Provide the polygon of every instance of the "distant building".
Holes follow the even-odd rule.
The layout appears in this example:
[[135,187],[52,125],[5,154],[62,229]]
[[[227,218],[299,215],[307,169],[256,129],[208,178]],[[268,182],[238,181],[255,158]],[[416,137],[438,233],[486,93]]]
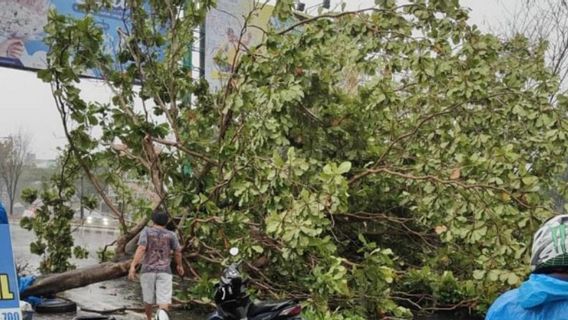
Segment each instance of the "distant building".
[[57,161],[54,159],[34,159],[33,163],[34,163],[36,167],[44,169],[53,168],[55,168],[57,164]]
[[25,163],[27,164],[31,164],[35,163],[36,159],[36,154],[34,153],[27,153],[26,156]]

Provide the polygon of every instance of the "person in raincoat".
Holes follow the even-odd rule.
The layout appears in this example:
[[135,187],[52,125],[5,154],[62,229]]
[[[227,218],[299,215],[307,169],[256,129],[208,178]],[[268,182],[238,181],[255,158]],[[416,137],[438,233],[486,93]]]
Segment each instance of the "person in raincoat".
[[531,268],[532,272],[528,280],[523,283],[519,288],[511,290],[501,295],[491,306],[486,316],[485,320],[503,320],[507,319],[522,320],[555,320],[568,319],[568,215],[558,215],[548,221],[535,233],[532,247]]

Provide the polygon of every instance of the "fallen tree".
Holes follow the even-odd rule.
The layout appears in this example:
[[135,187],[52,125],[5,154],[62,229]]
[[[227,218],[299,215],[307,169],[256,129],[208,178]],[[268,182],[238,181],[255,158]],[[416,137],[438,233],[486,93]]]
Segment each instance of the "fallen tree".
[[29,287],[24,291],[19,294],[22,299],[30,296],[49,296],[61,292],[72,289],[86,286],[90,284],[114,279],[126,276],[128,273],[130,265],[130,260],[119,263],[104,263],[97,265],[69,271],[59,274],[53,274],[36,280],[33,285]]
[[[50,45],[48,69],[38,72],[41,79],[50,83],[69,143],[69,152],[117,217],[124,236],[117,249],[119,257],[145,223],[154,206],[132,188],[132,182],[152,189],[175,222],[192,277],[192,285],[181,293],[185,300],[210,298],[212,278],[218,275],[230,245],[240,246],[244,261],[256,261],[247,267],[259,295],[305,297],[307,318],[342,319],[412,318],[411,312],[464,308],[482,313],[498,292],[519,282],[527,272],[527,244],[534,229],[555,210],[549,189],[565,196],[567,186],[557,178],[566,170],[565,155],[568,151],[568,99],[558,92],[558,80],[544,64],[545,45],[534,47],[520,37],[505,41],[467,25],[467,13],[454,1],[416,1],[402,5],[386,0],[371,8],[323,15],[285,24],[285,29],[255,27],[254,20],[265,7],[258,1],[239,23],[242,29],[231,50],[221,50],[217,63],[223,80],[220,90],[212,93],[206,81],[191,79],[191,69],[179,63],[189,51],[195,28],[201,24],[213,1],[158,1],[126,0],[128,23],[117,56],[106,55],[102,30],[88,17],[80,22],[51,12],[45,41]],[[113,95],[110,103],[85,101],[77,84],[83,71],[96,68]],[[272,18],[289,19],[293,0],[278,1]],[[85,1],[85,11],[111,9],[110,1]],[[101,186],[100,180],[113,188],[125,205],[117,206]],[[253,29],[264,38],[257,44],[243,43]],[[124,212],[134,212],[134,221],[128,221]],[[106,167],[105,174],[96,175],[96,167]],[[122,274],[120,268],[103,276]]]

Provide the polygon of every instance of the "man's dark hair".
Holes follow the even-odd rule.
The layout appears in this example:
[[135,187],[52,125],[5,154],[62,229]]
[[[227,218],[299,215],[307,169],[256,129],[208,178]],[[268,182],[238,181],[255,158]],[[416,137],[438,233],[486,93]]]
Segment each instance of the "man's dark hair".
[[166,213],[162,211],[154,211],[152,215],[152,220],[154,224],[161,226],[166,226],[168,223],[169,218],[168,217],[167,213]]

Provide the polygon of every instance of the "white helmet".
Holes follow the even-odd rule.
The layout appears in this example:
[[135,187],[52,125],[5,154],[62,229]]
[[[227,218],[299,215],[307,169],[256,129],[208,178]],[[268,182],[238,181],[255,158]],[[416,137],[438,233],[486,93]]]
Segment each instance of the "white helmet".
[[156,320],[169,320],[170,318],[168,312],[162,309],[159,309],[156,314],[154,318]]
[[535,233],[532,247],[531,268],[533,272],[543,271],[544,268],[549,269],[557,267],[568,267],[568,215],[559,215],[552,218],[542,225],[536,233]]

